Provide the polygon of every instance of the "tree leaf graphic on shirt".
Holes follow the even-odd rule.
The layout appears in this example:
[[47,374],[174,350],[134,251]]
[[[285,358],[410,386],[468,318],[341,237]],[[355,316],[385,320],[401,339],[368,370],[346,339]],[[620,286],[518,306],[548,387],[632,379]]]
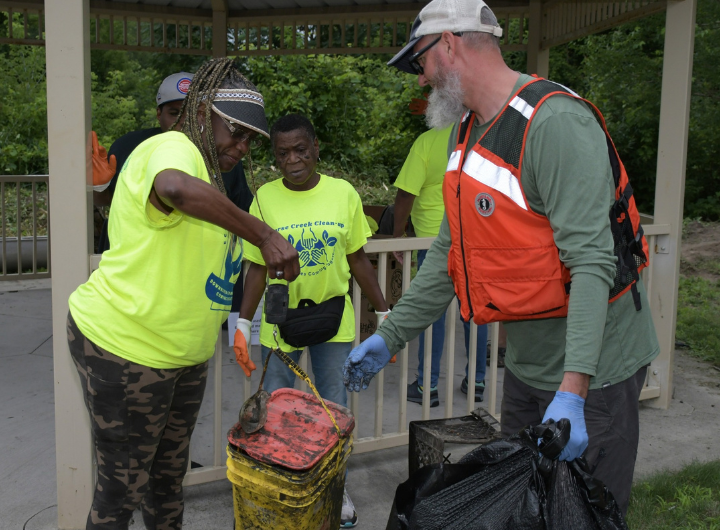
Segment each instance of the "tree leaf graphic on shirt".
[[322,235],[324,241],[326,245],[331,247],[335,245],[338,239],[334,237],[330,237],[328,232],[325,230]]
[[295,246],[295,241],[294,237],[290,234],[288,234],[288,241],[294,248]]

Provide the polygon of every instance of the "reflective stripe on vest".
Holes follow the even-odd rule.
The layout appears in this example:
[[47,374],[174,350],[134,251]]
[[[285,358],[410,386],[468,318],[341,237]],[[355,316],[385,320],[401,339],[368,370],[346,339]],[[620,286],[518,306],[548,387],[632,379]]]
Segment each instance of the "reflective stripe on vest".
[[465,164],[463,166],[463,173],[510,198],[513,202],[525,210],[528,210],[520,185],[519,180],[508,170],[495,164],[491,161],[483,157],[473,150],[467,157]]

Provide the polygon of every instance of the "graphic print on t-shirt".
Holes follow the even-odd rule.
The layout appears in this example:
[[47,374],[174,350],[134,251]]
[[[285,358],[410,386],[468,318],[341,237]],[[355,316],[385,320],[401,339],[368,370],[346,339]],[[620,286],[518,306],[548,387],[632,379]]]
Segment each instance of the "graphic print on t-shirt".
[[211,272],[206,282],[205,291],[207,296],[211,302],[211,310],[220,311],[229,311],[232,302],[234,285],[241,270],[242,258],[242,246],[236,260],[232,260],[237,245],[242,245],[234,235],[231,239],[231,244],[227,246],[227,238],[226,241],[226,255],[222,271],[222,278]]
[[285,229],[290,231],[286,236],[289,243],[298,251],[301,270],[301,276],[308,275],[312,276],[321,273],[334,263],[335,253],[335,246],[338,239],[329,233],[327,227],[331,230],[335,227],[343,228],[344,224],[335,222],[317,221],[313,223],[307,223],[300,225],[295,224],[278,229],[282,233]]

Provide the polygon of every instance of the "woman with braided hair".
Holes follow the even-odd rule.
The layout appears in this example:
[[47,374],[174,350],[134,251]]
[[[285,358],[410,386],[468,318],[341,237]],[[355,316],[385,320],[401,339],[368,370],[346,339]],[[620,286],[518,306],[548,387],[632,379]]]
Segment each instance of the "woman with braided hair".
[[[268,225],[237,208],[225,195],[220,173],[232,169],[248,152],[258,135],[268,136],[263,98],[252,83],[242,76],[228,58],[205,62],[196,73],[181,111],[182,132],[171,130],[146,140],[129,155],[119,176],[109,220],[109,231],[113,244],[87,282],[71,294],[67,328],[70,351],[78,371],[92,426],[97,464],[97,484],[87,522],[87,529],[126,529],[135,507],[141,507],[147,529],[178,529],[182,527],[183,505],[182,481],[189,463],[189,443],[204,393],[208,367],[222,322],[226,319],[231,304],[233,287],[240,270],[243,238],[259,248],[273,276],[293,281],[300,272],[296,249]],[[250,359],[241,359],[247,372],[255,368]]]

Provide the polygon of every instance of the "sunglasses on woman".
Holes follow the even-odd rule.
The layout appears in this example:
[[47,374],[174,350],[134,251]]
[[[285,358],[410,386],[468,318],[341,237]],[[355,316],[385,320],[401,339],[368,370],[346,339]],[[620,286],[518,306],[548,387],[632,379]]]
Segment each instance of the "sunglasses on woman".
[[241,126],[238,125],[231,122],[223,116],[216,113],[227,127],[230,131],[232,138],[242,143],[247,142],[252,148],[261,147],[261,136],[254,131],[250,131]]

